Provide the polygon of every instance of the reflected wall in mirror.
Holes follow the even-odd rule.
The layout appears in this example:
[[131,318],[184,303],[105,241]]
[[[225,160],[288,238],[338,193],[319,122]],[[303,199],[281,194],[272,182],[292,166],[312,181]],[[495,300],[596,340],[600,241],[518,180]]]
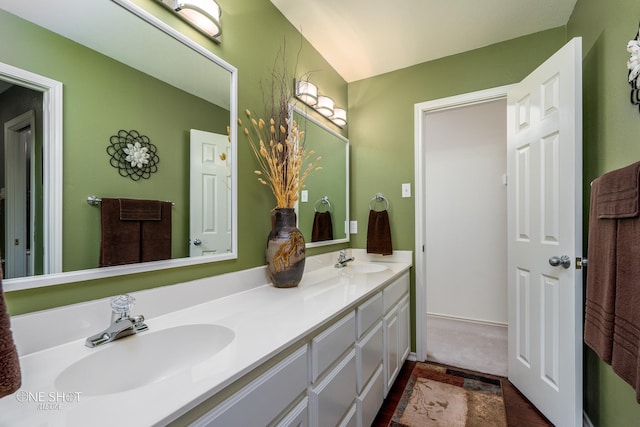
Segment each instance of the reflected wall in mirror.
[[[297,206],[298,222],[298,227],[302,232],[308,247],[313,247],[345,242],[349,241],[348,225],[349,211],[349,141],[326,125],[297,107],[292,107],[293,118],[305,133],[305,143],[307,151],[315,150],[316,156],[322,156],[321,162],[322,170],[311,174],[307,177],[304,188]],[[329,219],[332,230],[332,239],[326,240],[322,237],[314,242],[313,236],[325,236]],[[323,216],[318,213],[329,212]]]
[[[27,110],[36,111],[34,151],[29,164],[33,166],[33,184],[40,178],[45,188],[32,184],[31,200],[50,197],[54,202],[30,209],[34,221],[25,219],[34,248],[29,248],[33,257],[46,259],[52,251],[61,259],[59,270],[45,261],[30,262],[32,272],[41,276],[5,280],[5,290],[13,290],[233,258],[237,257],[235,126],[231,126],[232,132],[227,159],[226,185],[230,193],[224,215],[230,219],[229,241],[223,253],[190,258],[189,213],[189,146],[191,128],[226,136],[229,124],[236,121],[237,70],[127,0],[100,1],[88,9],[82,0],[71,0],[60,3],[39,0],[22,3],[9,0],[0,0],[0,37],[14,42],[0,45],[0,63],[61,82],[64,88],[64,111],[51,111],[40,117],[28,94],[22,100],[17,117]],[[86,204],[88,195],[100,197],[169,200],[176,204],[172,211],[172,260],[98,269],[100,246],[100,209]],[[120,130],[135,130],[147,136],[158,149],[158,171],[148,179],[135,181],[120,176],[110,164],[106,150],[110,137]],[[6,75],[0,67],[0,79],[7,81],[9,89],[0,94],[0,112],[18,104],[3,95],[20,91],[21,82]],[[50,133],[59,132],[64,143],[59,152],[49,153],[55,138],[46,132],[39,133],[40,119],[44,130],[64,114],[63,129],[53,129]],[[41,96],[47,97],[47,91],[22,84]],[[60,223],[45,227],[47,219],[61,217]],[[7,246],[5,229],[3,257]],[[46,241],[49,232],[53,237]]]

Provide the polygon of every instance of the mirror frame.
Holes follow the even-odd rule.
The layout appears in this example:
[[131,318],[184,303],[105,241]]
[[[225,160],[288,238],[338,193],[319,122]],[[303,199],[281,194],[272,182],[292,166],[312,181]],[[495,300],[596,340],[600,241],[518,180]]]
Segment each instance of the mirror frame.
[[237,127],[232,125],[237,122],[237,100],[238,78],[237,68],[233,66],[129,0],[110,0],[224,69],[230,72],[230,96],[229,121],[231,150],[231,178],[232,182],[231,207],[234,214],[231,227],[232,251],[227,253],[198,257],[191,257],[66,272],[62,272],[62,215],[63,185],[63,112],[62,107],[63,83],[4,64],[0,64],[0,76],[23,86],[43,92],[43,135],[45,160],[43,167],[43,176],[45,180],[43,208],[50,209],[51,215],[45,219],[44,230],[48,246],[53,249],[45,262],[49,263],[51,273],[35,276],[3,280],[4,291],[7,292],[118,276],[214,262],[238,258],[237,217]]
[[[349,157],[349,148],[350,144],[349,139],[332,129],[320,120],[312,116],[306,111],[300,108],[295,104],[290,104],[290,121],[293,122],[293,116],[294,112],[323,129],[332,135],[336,137],[345,143],[345,167],[346,171],[345,194],[345,216],[346,214],[345,223],[345,232],[346,236],[345,238],[306,243],[306,248],[311,248],[350,242],[350,234],[347,225],[349,221],[349,212],[350,200],[349,189],[350,185],[349,178],[350,178],[349,167],[350,162]],[[297,216],[299,222],[300,218],[299,215],[298,202],[295,207]]]

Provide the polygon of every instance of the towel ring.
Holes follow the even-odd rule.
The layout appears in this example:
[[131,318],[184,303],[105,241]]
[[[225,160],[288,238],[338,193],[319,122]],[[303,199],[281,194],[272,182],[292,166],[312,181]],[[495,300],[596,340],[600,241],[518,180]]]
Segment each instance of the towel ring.
[[324,196],[320,199],[315,202],[314,207],[314,211],[316,212],[320,212],[318,207],[321,207],[326,204],[326,210],[323,212],[330,212],[331,210],[331,204],[328,198],[328,196]]
[[389,199],[386,199],[382,193],[377,193],[371,200],[369,204],[370,211],[371,210],[375,210],[374,208],[377,203],[386,202],[386,206],[380,211],[386,210],[389,208],[390,204],[388,200]]

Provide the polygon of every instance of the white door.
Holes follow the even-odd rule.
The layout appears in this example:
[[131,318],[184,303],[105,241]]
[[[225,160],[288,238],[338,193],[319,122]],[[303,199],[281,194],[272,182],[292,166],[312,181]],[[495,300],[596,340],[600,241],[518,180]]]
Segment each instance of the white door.
[[34,184],[35,178],[35,162],[32,155],[33,133],[35,126],[35,116],[33,111],[29,111],[5,123],[4,128],[5,142],[5,231],[5,247],[3,251],[3,257],[5,261],[4,277],[8,279],[33,275],[34,265],[33,251],[34,247],[35,219],[35,201],[36,197]]
[[231,171],[230,146],[227,136],[193,129],[190,133],[190,256],[210,255],[231,252],[231,202],[230,177]]
[[[508,219],[509,345],[508,368],[510,381],[555,425],[566,427],[582,425],[582,271],[576,268],[576,258],[582,255],[582,119],[581,38],[572,40],[509,92],[507,97],[508,139],[507,162],[508,180]],[[557,265],[558,257],[567,256],[568,266]]]

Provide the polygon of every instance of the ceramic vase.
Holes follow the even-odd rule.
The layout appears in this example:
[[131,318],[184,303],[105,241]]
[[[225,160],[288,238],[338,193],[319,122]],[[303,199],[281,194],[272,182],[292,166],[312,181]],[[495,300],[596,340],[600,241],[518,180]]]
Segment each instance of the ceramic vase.
[[265,255],[268,273],[271,281],[274,286],[280,288],[289,288],[297,286],[301,280],[304,271],[305,259],[305,243],[303,235],[296,226],[296,215],[293,208],[277,208],[272,211],[272,229],[268,237]]

